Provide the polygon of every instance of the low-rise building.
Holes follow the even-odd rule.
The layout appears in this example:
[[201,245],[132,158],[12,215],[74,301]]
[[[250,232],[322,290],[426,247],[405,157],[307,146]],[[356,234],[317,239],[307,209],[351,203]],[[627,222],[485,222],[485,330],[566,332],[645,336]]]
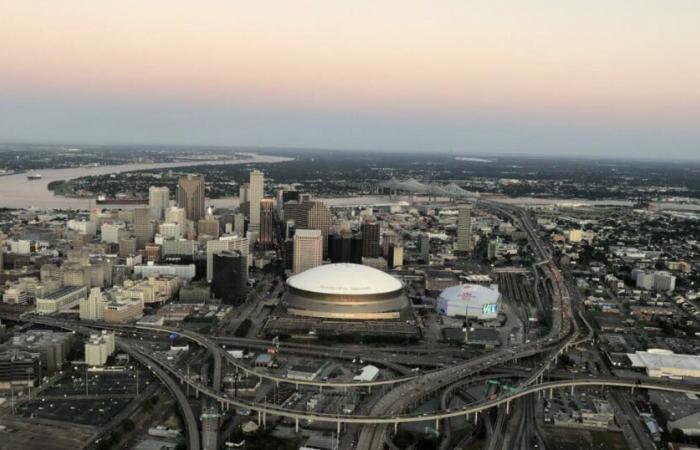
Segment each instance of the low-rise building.
[[649,349],[647,352],[639,351],[627,355],[631,362],[633,367],[642,368],[646,370],[649,377],[666,377],[674,379],[696,378],[700,378],[700,355],[676,354],[673,351],[661,349]]
[[64,286],[64,287],[45,295],[40,296],[36,298],[36,312],[43,315],[50,314],[69,309],[79,305],[79,302],[86,297],[87,291],[86,286]]

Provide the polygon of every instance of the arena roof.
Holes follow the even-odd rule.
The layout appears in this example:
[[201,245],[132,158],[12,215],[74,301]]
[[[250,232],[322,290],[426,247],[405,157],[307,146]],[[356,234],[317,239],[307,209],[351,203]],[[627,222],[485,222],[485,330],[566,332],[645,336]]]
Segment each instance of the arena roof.
[[440,297],[451,302],[460,302],[480,304],[488,304],[497,303],[500,296],[499,292],[484,286],[473,284],[462,284],[449,287],[445,289],[441,292]]
[[287,280],[287,284],[293,288],[310,292],[334,295],[371,295],[389,293],[402,289],[403,285],[399,280],[388,274],[372,267],[357,264],[345,263],[338,263],[315,267],[293,276]]

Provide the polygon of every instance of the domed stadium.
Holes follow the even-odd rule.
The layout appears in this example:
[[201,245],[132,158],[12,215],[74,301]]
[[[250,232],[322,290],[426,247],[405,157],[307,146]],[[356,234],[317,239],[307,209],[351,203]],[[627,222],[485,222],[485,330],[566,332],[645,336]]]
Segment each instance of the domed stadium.
[[403,292],[403,284],[391,275],[368,266],[346,263],[338,263],[319,266],[290,277],[287,281],[287,291],[283,297],[283,302],[287,307],[287,312],[291,315],[314,318],[346,320],[385,320],[400,319],[400,310],[408,306],[408,301]]

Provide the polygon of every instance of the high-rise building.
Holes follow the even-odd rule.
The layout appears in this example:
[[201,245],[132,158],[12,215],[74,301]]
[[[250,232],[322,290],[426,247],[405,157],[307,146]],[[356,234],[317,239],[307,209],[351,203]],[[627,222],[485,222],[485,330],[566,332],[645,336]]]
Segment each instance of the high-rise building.
[[676,282],[676,277],[668,272],[664,271],[658,271],[654,273],[654,287],[657,291],[666,292],[675,290]]
[[252,231],[259,231],[260,225],[260,203],[264,194],[264,176],[263,172],[256,170],[250,171],[249,190],[249,201],[250,205],[249,216],[249,229]]
[[218,440],[219,431],[221,423],[221,417],[219,413],[215,402],[211,402],[209,406],[202,408],[202,414],[200,415],[201,427],[202,428],[201,437],[202,442],[201,446],[202,450],[215,450],[219,448]]
[[178,225],[180,232],[180,236],[185,236],[189,230],[189,222],[187,218],[185,209],[180,207],[171,207],[165,210],[165,223],[174,223]]
[[499,256],[500,248],[500,240],[501,239],[497,238],[489,241],[487,249],[487,259],[491,260],[496,258]]
[[391,269],[403,266],[403,247],[397,244],[390,244],[388,251],[388,268]]
[[149,189],[149,207],[151,210],[151,216],[153,220],[157,222],[163,220],[165,215],[165,211],[168,207],[169,203],[169,191],[168,187],[161,187],[151,186]]
[[105,302],[100,288],[91,288],[89,296],[85,299],[81,299],[79,305],[79,316],[81,320],[88,320],[92,321],[101,320],[104,318],[104,312]]
[[272,244],[274,239],[274,204],[272,198],[263,198],[260,203],[260,242],[267,245]]
[[127,237],[129,234],[125,227],[124,223],[118,222],[113,223],[105,223],[101,225],[101,242],[106,243],[118,243],[120,239]]
[[363,257],[376,258],[380,256],[380,227],[379,223],[373,222],[364,222],[361,226],[362,240],[363,244],[362,255]]
[[121,257],[126,257],[134,255],[136,252],[136,239],[132,237],[130,238],[126,238],[120,239],[119,244],[119,250],[118,255]]
[[330,234],[328,237],[328,257],[332,263],[351,263],[362,264],[362,238],[348,233],[341,233],[339,234]]
[[205,218],[198,221],[198,227],[197,229],[198,235],[206,235],[210,236],[214,238],[218,238],[220,231],[220,224],[218,220],[214,215],[208,214]]
[[109,356],[115,352],[115,343],[114,334],[104,331],[100,334],[92,334],[85,344],[85,361],[87,366],[103,366],[106,362]]
[[149,207],[134,208],[134,236],[136,240],[136,249],[143,249],[147,243],[152,241],[154,232],[153,222],[151,216],[151,212]]
[[163,239],[181,239],[181,230],[179,224],[172,222],[164,222],[159,224],[159,233]]
[[237,251],[247,260],[250,250],[250,241],[247,237],[229,236],[225,236],[217,240],[210,240],[206,242],[207,248],[207,281],[212,281],[213,277],[213,258],[214,254],[224,251]]
[[249,198],[250,184],[248,183],[244,183],[239,186],[239,202],[240,204],[244,203],[249,202]]
[[204,177],[200,175],[194,175],[190,174],[179,178],[177,194],[177,203],[179,207],[184,208],[186,218],[195,222],[204,217],[205,213],[205,184]]
[[293,239],[294,244],[293,249],[293,273],[297,274],[314,267],[320,266],[322,262],[323,247],[322,242],[323,237],[320,229],[308,230],[310,229],[297,229]]
[[457,239],[455,247],[455,251],[465,254],[471,253],[471,206],[467,205],[463,205],[458,207],[457,234]]
[[245,219],[245,215],[244,214],[239,212],[234,215],[234,232],[240,236],[245,236],[246,234]]
[[211,284],[212,290],[216,297],[222,300],[223,304],[239,304],[244,301],[247,291],[247,258],[237,251],[223,251],[213,254],[213,275]]
[[398,242],[399,237],[397,233],[392,230],[386,230],[382,235],[381,248],[382,246],[382,255],[388,256],[390,247]]
[[288,217],[285,215],[286,218],[293,218],[295,223],[295,229],[320,230],[322,235],[322,248],[323,252],[322,256],[326,257],[328,253],[328,244],[327,240],[331,222],[331,214],[329,209],[322,201],[305,201],[292,210],[294,217]]
[[421,258],[426,264],[430,262],[430,236],[426,233],[422,233],[420,236],[419,246]]

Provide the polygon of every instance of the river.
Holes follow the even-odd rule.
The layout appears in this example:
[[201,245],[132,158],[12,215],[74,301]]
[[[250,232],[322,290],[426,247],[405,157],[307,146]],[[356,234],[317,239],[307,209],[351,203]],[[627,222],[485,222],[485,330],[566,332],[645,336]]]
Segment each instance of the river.
[[[55,195],[48,188],[48,184],[54,181],[75,179],[79,177],[101,175],[147,169],[184,167],[198,165],[224,165],[256,163],[275,163],[289,161],[290,158],[266,155],[250,154],[251,158],[226,161],[222,160],[161,163],[131,164],[78,168],[52,169],[36,171],[43,176],[38,180],[27,180],[27,173],[0,176],[0,207],[15,208],[62,209],[88,209],[95,206],[94,199],[69,198]],[[207,204],[218,206],[231,206],[232,199],[207,200]],[[99,205],[104,208],[124,208],[129,206],[121,205]]]
[[[68,180],[84,176],[116,173],[155,168],[171,168],[198,165],[209,165],[286,162],[292,159],[285,157],[250,154],[251,158],[243,160],[181,162],[119,165],[82,168],[52,169],[40,171],[42,180],[28,180],[26,173],[4,176],[0,176],[0,207],[18,208],[59,209],[88,209],[95,206],[94,200],[56,196],[47,187],[51,181]],[[522,197],[518,198],[494,197],[494,200],[525,206],[556,206],[563,207],[608,206],[632,206],[632,202],[623,200],[598,200],[543,198]],[[318,198],[330,206],[369,206],[388,205],[411,200],[408,196],[391,197],[380,195],[370,195],[366,196],[325,198]],[[683,203],[653,202],[653,206],[659,209],[668,210],[700,212],[700,205]],[[237,198],[206,199],[207,206],[220,207],[235,207],[239,203]],[[122,205],[99,205],[103,208],[129,208],[134,206]],[[427,197],[415,195],[412,199],[416,201],[428,201]]]

